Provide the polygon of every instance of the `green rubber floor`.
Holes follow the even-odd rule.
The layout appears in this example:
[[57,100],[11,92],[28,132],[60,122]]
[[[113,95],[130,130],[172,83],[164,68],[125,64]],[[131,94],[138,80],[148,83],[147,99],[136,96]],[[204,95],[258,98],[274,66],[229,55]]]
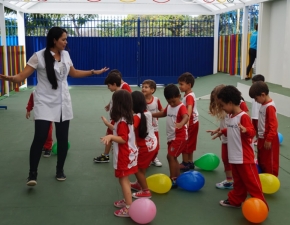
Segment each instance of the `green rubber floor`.
[[[118,218],[113,215],[115,209],[113,202],[122,198],[121,188],[114,174],[112,162],[100,164],[93,163],[93,158],[101,154],[105,147],[100,143],[100,139],[105,133],[106,129],[101,120],[102,115],[107,116],[104,107],[109,101],[112,94],[106,87],[86,86],[71,86],[70,91],[73,105],[74,117],[70,125],[69,140],[71,144],[65,166],[66,182],[59,182],[54,179],[57,156],[53,155],[49,158],[41,158],[39,166],[38,185],[32,188],[25,186],[29,168],[28,162],[30,146],[34,135],[34,120],[25,118],[26,105],[33,87],[24,89],[17,93],[11,93],[9,98],[1,97],[0,105],[8,105],[8,110],[0,110],[0,225],[108,225],[137,224],[129,218]],[[241,209],[224,208],[219,205],[219,201],[227,198],[228,190],[217,190],[214,184],[225,179],[222,163],[216,170],[210,172],[200,171],[205,176],[205,186],[198,192],[188,192],[179,188],[162,195],[153,193],[152,199],[157,206],[157,214],[151,225],[171,225],[182,224],[205,225],[247,225],[251,224],[243,217]],[[280,172],[279,177],[281,184],[280,190],[274,194],[266,196],[270,209],[268,217],[262,224],[269,225],[289,225],[290,193],[290,118],[278,114],[279,122],[279,132],[283,134],[284,140],[280,149]],[[208,114],[209,99],[202,98],[197,101],[200,125],[197,150],[194,155],[195,159],[209,152],[220,155],[220,144],[219,140],[212,141],[210,137],[205,131],[217,127],[218,122]],[[240,82],[250,85],[250,81],[241,81],[239,77],[231,76],[224,74],[217,74],[197,79],[193,90],[196,96],[200,97],[208,95],[215,86],[222,83],[235,85]],[[170,174],[166,158],[167,147],[166,142],[165,119],[160,119],[159,125],[161,148],[158,156],[164,166],[156,168],[152,166],[148,169],[147,176],[158,173]],[[290,96],[290,91],[277,85],[269,84],[270,91]],[[167,105],[163,95],[163,87],[159,87],[154,95],[159,97],[164,107]],[[138,86],[132,90],[141,90]],[[252,104],[248,103],[249,109]],[[129,179],[134,180],[133,176]]]

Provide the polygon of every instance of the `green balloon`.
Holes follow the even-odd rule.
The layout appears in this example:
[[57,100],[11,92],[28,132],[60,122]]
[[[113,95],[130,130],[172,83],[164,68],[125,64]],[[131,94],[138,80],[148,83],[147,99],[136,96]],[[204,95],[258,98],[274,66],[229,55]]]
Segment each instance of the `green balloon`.
[[218,156],[212,153],[208,153],[202,156],[194,162],[195,166],[196,166],[203,170],[210,171],[214,170],[215,169],[219,166],[220,160]]
[[[57,142],[55,142],[52,147],[52,153],[56,155],[57,153]],[[70,142],[68,142],[68,151],[70,148]]]

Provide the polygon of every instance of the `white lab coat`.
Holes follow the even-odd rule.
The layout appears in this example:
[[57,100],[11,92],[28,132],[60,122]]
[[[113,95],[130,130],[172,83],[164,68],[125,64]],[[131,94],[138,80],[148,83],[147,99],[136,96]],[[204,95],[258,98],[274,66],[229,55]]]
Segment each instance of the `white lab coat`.
[[[34,94],[34,112],[35,120],[43,120],[55,122],[60,122],[60,118],[62,117],[62,121],[71,120],[73,117],[73,113],[72,108],[71,99],[68,87],[67,78],[70,68],[73,65],[68,52],[64,50],[60,52],[61,58],[60,62],[55,61],[54,68],[57,80],[58,85],[57,90],[53,89],[47,77],[45,66],[44,54],[45,48],[33,54],[27,63],[29,65],[37,70],[37,80],[38,82]],[[55,54],[51,51],[52,55]]]

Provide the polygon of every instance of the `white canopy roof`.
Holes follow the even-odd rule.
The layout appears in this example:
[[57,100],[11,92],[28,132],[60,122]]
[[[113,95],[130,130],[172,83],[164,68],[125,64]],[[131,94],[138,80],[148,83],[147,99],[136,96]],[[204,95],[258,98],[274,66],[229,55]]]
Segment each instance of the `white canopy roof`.
[[[224,12],[241,8],[246,5],[252,5],[260,2],[271,1],[269,0],[196,0],[136,0],[131,3],[126,3],[121,1],[130,1],[128,0],[13,0],[15,1],[7,0],[0,0],[5,6],[14,10],[26,13],[35,13],[74,14],[115,14],[119,15],[128,14],[149,14],[168,15],[172,14],[189,15],[198,15],[219,14]],[[210,2],[212,3],[206,3],[205,1]],[[163,3],[156,3],[158,2],[165,2]]]

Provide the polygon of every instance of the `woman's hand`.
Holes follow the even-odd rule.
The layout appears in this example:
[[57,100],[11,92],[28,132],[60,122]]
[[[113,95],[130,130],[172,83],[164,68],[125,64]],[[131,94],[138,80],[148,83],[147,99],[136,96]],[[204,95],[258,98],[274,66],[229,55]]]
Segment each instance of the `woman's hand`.
[[0,74],[0,79],[3,80],[11,82],[14,82],[14,77],[12,76],[7,76]]
[[99,70],[94,71],[95,73],[95,74],[99,75],[109,70],[109,68],[105,67]]

